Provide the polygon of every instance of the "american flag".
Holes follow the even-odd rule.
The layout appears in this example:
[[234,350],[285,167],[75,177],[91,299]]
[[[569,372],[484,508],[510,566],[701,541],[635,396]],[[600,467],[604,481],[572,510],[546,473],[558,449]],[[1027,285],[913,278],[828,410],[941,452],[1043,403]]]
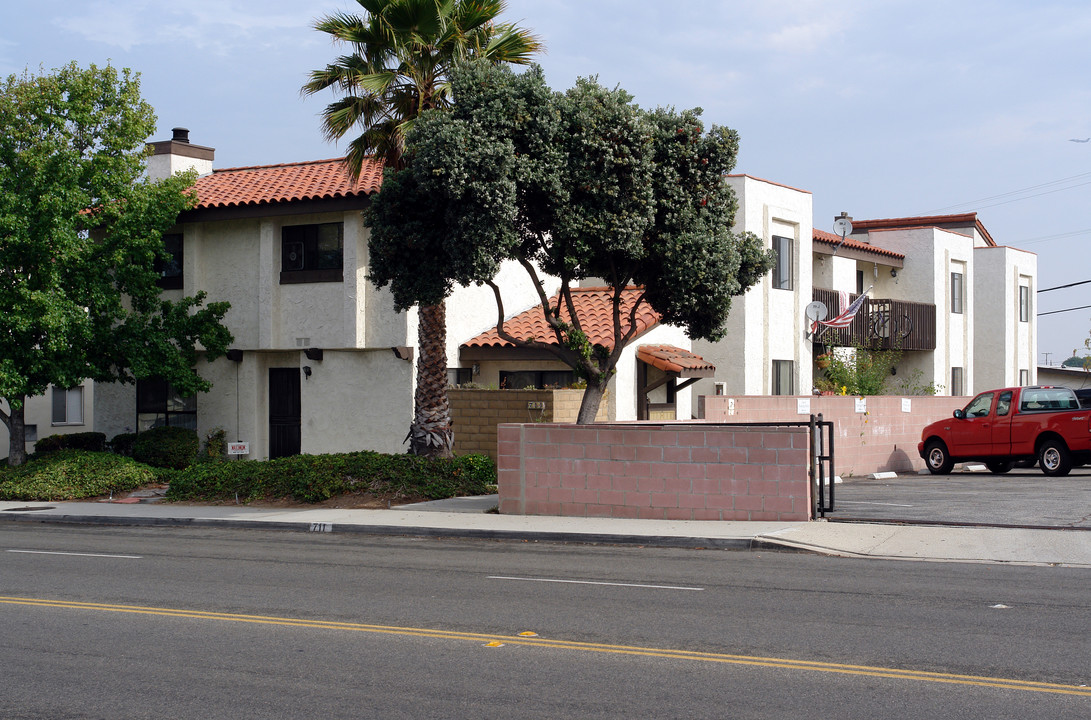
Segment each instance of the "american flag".
[[812,334],[818,329],[819,325],[838,329],[848,327],[863,304],[867,296],[873,286],[871,286],[849,305],[847,291],[839,291],[840,313],[835,317],[826,321],[815,321],[812,326]]

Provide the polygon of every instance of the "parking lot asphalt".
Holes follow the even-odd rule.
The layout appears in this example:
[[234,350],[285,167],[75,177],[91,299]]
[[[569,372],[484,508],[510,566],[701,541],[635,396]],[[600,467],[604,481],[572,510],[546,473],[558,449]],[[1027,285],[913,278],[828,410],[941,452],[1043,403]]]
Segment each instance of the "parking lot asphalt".
[[1075,468],[1068,477],[1049,478],[1036,469],[1015,469],[1003,475],[994,475],[988,472],[963,471],[944,476],[903,474],[891,479],[846,478],[834,488],[834,511],[825,515],[828,520],[836,522],[852,521],[957,524],[1043,528],[1083,528],[1091,530],[1091,467]]

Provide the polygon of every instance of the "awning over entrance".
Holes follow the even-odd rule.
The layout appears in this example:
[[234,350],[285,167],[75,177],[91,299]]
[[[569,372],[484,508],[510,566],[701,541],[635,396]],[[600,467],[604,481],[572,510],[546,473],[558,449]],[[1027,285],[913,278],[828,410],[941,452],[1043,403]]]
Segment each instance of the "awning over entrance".
[[[639,420],[669,420],[676,419],[675,395],[677,391],[689,386],[701,378],[714,376],[715,368],[712,364],[690,351],[669,345],[641,345],[637,347],[639,393],[637,415]],[[667,403],[652,403],[649,399],[649,393],[664,385],[668,385]],[[655,381],[650,381],[648,368],[655,368],[663,374]],[[681,378],[689,378],[682,382],[677,382]]]
[[715,367],[710,363],[699,356],[689,351],[669,345],[642,345],[637,347],[637,358],[643,362],[675,377],[697,378],[712,377],[715,372]]

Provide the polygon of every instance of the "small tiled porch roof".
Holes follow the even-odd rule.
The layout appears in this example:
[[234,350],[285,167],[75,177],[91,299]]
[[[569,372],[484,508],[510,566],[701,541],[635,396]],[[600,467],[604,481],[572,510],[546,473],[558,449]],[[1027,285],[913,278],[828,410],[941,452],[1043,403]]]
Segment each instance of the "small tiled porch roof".
[[842,236],[816,229],[813,229],[813,239],[816,251],[823,254],[831,254],[834,248],[853,251],[871,256],[885,264],[892,264],[898,267],[902,267],[905,257],[904,255],[872,244],[863,242],[846,236],[842,244]]
[[680,377],[712,377],[715,372],[715,366],[690,351],[669,345],[642,345],[637,347],[637,358],[641,361],[662,371]]

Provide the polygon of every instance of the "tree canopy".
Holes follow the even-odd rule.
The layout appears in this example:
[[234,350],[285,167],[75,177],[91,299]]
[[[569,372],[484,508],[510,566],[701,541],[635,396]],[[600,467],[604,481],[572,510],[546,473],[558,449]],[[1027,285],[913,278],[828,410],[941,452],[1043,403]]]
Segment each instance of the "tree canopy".
[[146,140],[155,130],[154,110],[140,97],[138,76],[109,66],[81,68],[72,63],[49,74],[10,76],[0,85],[0,396],[9,406],[0,415],[11,436],[9,463],[18,464],[24,456],[23,406],[26,397],[43,394],[49,386],[72,387],[89,378],[99,381],[127,381],[155,375],[164,377],[186,394],[211,388],[195,369],[198,342],[212,359],[222,353],[232,338],[222,323],[228,303],[204,303],[204,294],[172,302],[161,299],[155,260],[167,258],[161,234],[174,225],[180,212],[193,206],[193,173],[152,182],[145,177]]
[[[398,308],[440,302],[459,284],[490,284],[504,259],[520,263],[534,280],[556,343],[543,343],[505,333],[499,289],[493,286],[498,305],[498,334],[515,345],[547,349],[589,382],[579,421],[590,421],[624,347],[634,336],[634,313],[645,302],[667,323],[683,327],[690,337],[720,340],[733,297],[742,293],[772,267],[772,255],[755,235],[731,231],[738,202],[723,177],[734,167],[739,141],[735,131],[714,125],[705,132],[699,110],[641,109],[622,88],[606,89],[592,79],[582,79],[566,93],[554,93],[536,66],[517,76],[506,68],[467,62],[451,74],[455,106],[445,113],[423,113],[407,138],[407,168],[387,174],[381,192],[367,210],[372,280],[378,287],[390,286]],[[595,277],[613,289],[614,343],[592,348],[572,305],[570,288]],[[560,278],[559,302],[551,307],[539,272]],[[621,295],[631,286],[641,290],[636,305],[622,316]],[[569,311],[570,323],[561,319],[561,304]]]

